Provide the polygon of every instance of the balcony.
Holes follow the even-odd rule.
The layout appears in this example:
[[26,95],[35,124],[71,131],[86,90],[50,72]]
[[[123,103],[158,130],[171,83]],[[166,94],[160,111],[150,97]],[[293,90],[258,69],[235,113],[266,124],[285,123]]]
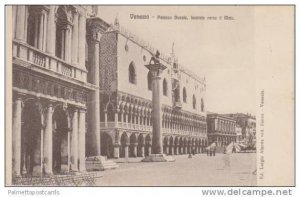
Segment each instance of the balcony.
[[136,124],[132,123],[122,122],[100,122],[100,127],[104,129],[122,129],[135,130],[147,132],[151,132],[152,130],[152,126]]
[[40,50],[25,43],[14,40],[13,43],[13,57],[14,59],[24,61],[30,63],[30,66],[35,67],[33,68],[37,69],[54,72],[69,78],[75,79],[84,82],[86,82],[87,78],[87,70],[72,65],[72,64],[68,63],[63,60],[46,53],[46,52]]

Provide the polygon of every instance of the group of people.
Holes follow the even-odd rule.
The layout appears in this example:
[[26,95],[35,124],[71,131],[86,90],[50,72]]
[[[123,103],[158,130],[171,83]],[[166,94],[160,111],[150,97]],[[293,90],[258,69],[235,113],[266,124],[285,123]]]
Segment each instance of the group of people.
[[206,150],[207,156],[215,156],[216,151],[216,147],[208,147]]
[[209,146],[206,148],[207,157],[208,156],[215,156],[216,150],[216,143],[215,142],[213,143]]

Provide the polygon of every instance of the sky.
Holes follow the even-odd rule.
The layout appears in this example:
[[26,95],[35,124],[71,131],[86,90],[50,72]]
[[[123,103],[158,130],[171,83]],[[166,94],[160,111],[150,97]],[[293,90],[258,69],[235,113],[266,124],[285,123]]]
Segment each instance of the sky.
[[[256,93],[256,89],[254,57],[254,15],[253,7],[241,6],[159,6],[99,6],[97,15],[110,24],[112,24],[117,16],[121,26],[144,41],[149,43],[155,48],[165,54],[170,54],[172,49],[172,44],[174,41],[174,50],[180,64],[192,71],[197,75],[201,77],[205,76],[206,80],[206,107],[207,111],[218,113],[248,113],[255,114],[256,110],[255,97]],[[149,15],[151,19],[131,19],[129,14],[142,15]],[[157,15],[164,16],[172,16],[173,20],[163,20],[157,19]],[[191,20],[190,16],[204,16],[206,20]],[[175,15],[180,16],[187,16],[188,20],[174,20]],[[224,16],[228,16],[233,17],[233,20],[224,20]],[[208,20],[208,17],[217,17],[218,20]],[[218,19],[222,16],[222,20]]]

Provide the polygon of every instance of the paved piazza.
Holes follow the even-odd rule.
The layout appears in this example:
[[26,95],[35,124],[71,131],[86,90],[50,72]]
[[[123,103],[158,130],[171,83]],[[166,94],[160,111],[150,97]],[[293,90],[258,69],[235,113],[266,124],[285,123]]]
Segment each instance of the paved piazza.
[[192,156],[194,158],[188,158],[188,155],[183,155],[175,156],[176,161],[172,162],[148,163],[140,162],[141,158],[130,158],[129,162],[125,162],[125,160],[115,160],[119,163],[119,168],[114,170],[109,170],[104,172],[104,177],[98,180],[97,185],[102,186],[252,186],[256,185],[256,177],[253,173],[256,169],[256,153],[240,153],[238,154],[218,154],[214,157],[209,157],[204,154]]

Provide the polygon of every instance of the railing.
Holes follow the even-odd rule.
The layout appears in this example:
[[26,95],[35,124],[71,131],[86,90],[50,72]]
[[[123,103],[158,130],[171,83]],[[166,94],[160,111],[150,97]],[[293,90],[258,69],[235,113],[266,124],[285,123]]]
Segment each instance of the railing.
[[78,80],[86,82],[87,72],[87,70],[73,65],[63,60],[46,53],[46,52],[40,50],[25,43],[14,40],[13,43],[13,57],[16,58],[23,60],[27,62],[31,63],[32,66],[36,66],[36,68],[41,68],[57,73],[61,74],[67,77],[73,78]]
[[100,122],[100,127],[103,128],[118,128],[123,129],[138,130],[148,132],[152,131],[152,126],[136,124],[132,123],[122,122]]
[[[152,126],[146,125],[137,124],[124,122],[100,122],[100,127],[103,129],[108,129],[115,128],[122,129],[135,130],[147,132],[151,132],[152,130]],[[207,135],[204,133],[202,133],[198,131],[191,131],[176,129],[166,128],[162,128],[162,132],[165,134],[174,135],[196,136],[200,136],[204,137]]]

